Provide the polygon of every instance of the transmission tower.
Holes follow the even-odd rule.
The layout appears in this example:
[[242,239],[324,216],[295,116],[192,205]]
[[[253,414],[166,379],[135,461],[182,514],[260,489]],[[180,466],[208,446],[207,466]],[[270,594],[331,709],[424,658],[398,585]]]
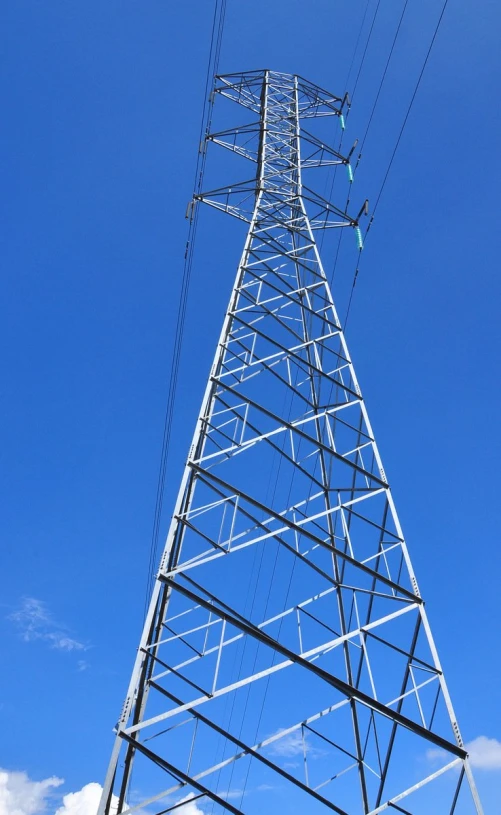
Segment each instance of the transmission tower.
[[449,815],[483,812],[376,442],[320,256],[316,236],[321,230],[348,229],[360,244],[359,215],[354,218],[303,184],[307,170],[345,166],[351,178],[350,161],[312,132],[328,117],[343,126],[346,102],[298,76],[265,70],[217,77],[215,92],[243,108],[247,123],[206,137],[255,165],[252,180],[197,195],[193,207],[202,201],[250,224],[181,483],[123,709],[116,727],[116,737],[99,812],[103,813],[303,813]]

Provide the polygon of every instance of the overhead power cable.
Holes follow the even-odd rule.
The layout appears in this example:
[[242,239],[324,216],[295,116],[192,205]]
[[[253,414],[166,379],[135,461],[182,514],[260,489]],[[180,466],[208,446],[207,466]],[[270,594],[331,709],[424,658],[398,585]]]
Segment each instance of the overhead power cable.
[[369,224],[366,231],[366,236],[369,231],[374,220],[375,215],[397,152],[399,146],[403,135],[415,100],[426,68],[435,42],[446,10],[449,0],[444,0],[439,18],[437,23],[419,75],[408,107],[386,170],[376,201]]
[[[404,5],[390,49],[376,95],[362,141],[357,160],[353,171],[355,174],[361,160],[364,146],[371,126],[388,70],[399,35],[409,0],[405,0]],[[379,8],[379,2],[375,10],[370,29],[358,71],[354,90],[355,90],[362,70],[365,58]],[[332,286],[337,266],[342,239],[345,232],[341,229],[338,241],[330,282]],[[355,48],[356,52],[360,38],[363,25],[368,9],[368,3],[367,5]],[[361,256],[359,251],[355,273],[355,279],[358,274],[359,261]],[[345,208],[347,212],[350,196],[349,191]],[[353,293],[353,287],[350,296],[350,304]],[[353,66],[355,51],[351,62]],[[351,65],[348,77],[351,75]],[[351,104],[348,112],[348,114],[351,108]]]
[[[444,15],[448,5],[449,0],[444,0],[439,17],[437,22],[427,51],[419,74],[407,109],[385,172],[381,186],[379,190],[371,217],[364,236],[364,244],[366,243],[367,237],[374,221],[375,216],[401,141],[423,77],[425,71],[432,51],[439,32]],[[349,317],[353,296],[353,291],[355,287],[359,269],[357,266],[354,277],[346,314],[344,322],[344,331]]]
[[378,14],[381,2],[381,0],[378,0],[372,20],[362,57],[355,81],[353,90],[351,94],[351,98],[353,102],[355,94],[363,68],[369,45],[371,41],[374,28],[375,24]]
[[367,15],[370,2],[370,0],[367,0],[364,12],[359,29],[354,48],[349,68],[344,87],[346,89],[348,88],[348,84],[351,77],[352,70],[354,65],[356,55]]
[[379,100],[380,96],[387,74],[388,70],[394,51],[398,39],[405,14],[408,6],[409,0],[405,0],[401,15],[398,23],[390,50],[381,79],[376,96],[374,101],[366,128],[361,144],[357,164],[360,160],[362,156],[362,152],[367,139],[368,134],[371,127],[374,116]]
[[[183,270],[177,313],[163,432],[163,436],[151,539],[145,598],[145,615],[147,608],[148,598],[151,593],[157,559],[161,524],[166,474],[179,369],[194,251],[198,220],[198,208],[190,203],[187,213],[189,220],[188,233],[185,250]],[[195,172],[193,201],[202,190],[206,159],[206,137],[210,131],[212,117],[213,97],[212,88],[218,69],[223,37],[226,7],[226,0],[215,0],[211,31],[210,47],[208,59],[200,130],[199,147]]]

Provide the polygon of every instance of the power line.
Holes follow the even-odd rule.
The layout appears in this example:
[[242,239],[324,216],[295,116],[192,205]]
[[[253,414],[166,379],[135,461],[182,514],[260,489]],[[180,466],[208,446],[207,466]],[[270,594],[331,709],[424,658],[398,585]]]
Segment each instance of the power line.
[[401,15],[397,27],[390,50],[378,89],[373,105],[365,132],[363,136],[357,163],[361,160],[362,153],[373,119],[379,100],[380,96],[387,74],[388,70],[394,51],[400,32],[403,21],[408,5],[409,0],[405,0]]
[[347,76],[344,87],[347,88],[349,82],[360,40],[367,15],[370,2],[370,0],[367,0],[364,12],[356,41],[351,60]]
[[[360,149],[354,171],[355,173],[362,157],[362,151],[366,141],[385,80],[402,24],[408,4],[409,0],[405,0],[404,6],[398,24],[378,89],[369,118]],[[378,1],[375,11],[360,65],[358,71],[353,94],[354,95],[363,66],[378,12],[380,4]],[[344,233],[341,229],[337,246],[330,282],[332,286],[338,261],[341,243]],[[355,54],[361,34],[368,8],[367,4],[364,16],[357,40],[348,77],[351,73],[351,68],[353,64]],[[348,193],[345,211],[347,211],[351,192],[351,185]],[[358,260],[355,275],[355,279],[358,274]],[[350,306],[353,293],[353,288],[350,295]],[[331,189],[331,198],[334,184],[334,178]],[[351,108],[351,104],[348,113],[349,114]],[[338,151],[340,150],[341,142]]]
[[[364,243],[365,243],[373,222],[397,152],[403,136],[412,109],[425,71],[443,19],[449,0],[444,0],[438,20],[436,25],[424,60],[417,80],[406,112],[389,161],[381,186],[379,190],[371,217],[364,236]],[[347,310],[344,322],[344,329],[346,327],[352,303],[354,289],[359,271],[359,267],[357,265],[350,294]],[[404,8],[397,32],[397,37],[405,10],[405,6]],[[389,59],[393,50],[396,39],[395,37]]]
[[[167,465],[182,346],[189,288],[191,276],[198,220],[198,208],[191,203],[188,208],[189,225],[184,258],[183,272],[177,312],[175,332],[164,424],[162,444],[148,567],[144,612],[146,616],[148,598],[152,589],[160,532]],[[202,186],[206,160],[206,137],[210,129],[213,104],[213,95],[210,91],[211,84],[215,81],[219,63],[224,27],[226,7],[226,0],[215,0],[208,59],[200,131],[199,143],[194,182],[194,196],[202,191]]]
[[378,0],[366,42],[361,61],[355,81],[353,91],[351,95],[351,99],[353,100],[358,84],[365,61],[366,56],[373,32],[377,16],[379,11],[381,0]]
[[444,0],[440,15],[433,34],[428,50],[419,75],[408,107],[398,136],[380,189],[376,201],[369,224],[366,231],[366,236],[369,231],[371,226],[384,189],[396,154],[402,138],[411,111],[425,71],[428,61],[439,31],[449,0]]

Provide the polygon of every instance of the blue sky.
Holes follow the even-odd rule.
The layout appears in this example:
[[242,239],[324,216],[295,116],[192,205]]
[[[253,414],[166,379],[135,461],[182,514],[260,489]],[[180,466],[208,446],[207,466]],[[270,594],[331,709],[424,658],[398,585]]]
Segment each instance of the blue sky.
[[[163,0],[52,0],[44,3],[20,0],[2,5],[1,149],[2,367],[2,571],[4,575],[0,628],[9,666],[0,676],[4,737],[0,765],[16,775],[17,790],[39,781],[36,793],[52,813],[62,806],[60,798],[104,777],[111,744],[111,729],[120,709],[141,626],[163,419],[186,232],[185,209],[192,192],[213,3],[205,0],[176,4]],[[499,352],[499,200],[501,116],[497,99],[501,68],[498,38],[501,12],[494,0],[451,0],[365,249],[347,334],[410,547],[465,739],[501,739],[500,669],[498,611],[500,566],[498,481],[500,388],[497,379]],[[229,0],[221,61],[222,72],[266,67],[299,73],[342,95],[365,3]],[[212,226],[223,217],[211,212],[200,222],[165,503],[171,507],[227,299],[244,233],[230,225],[223,254]],[[442,3],[425,0],[410,6],[356,179],[356,201],[376,196]],[[383,0],[348,122],[347,141],[363,134],[401,8],[394,0]],[[490,741],[475,773],[487,813],[495,813],[501,794],[501,745]],[[338,268],[334,290],[343,314],[354,268]]]

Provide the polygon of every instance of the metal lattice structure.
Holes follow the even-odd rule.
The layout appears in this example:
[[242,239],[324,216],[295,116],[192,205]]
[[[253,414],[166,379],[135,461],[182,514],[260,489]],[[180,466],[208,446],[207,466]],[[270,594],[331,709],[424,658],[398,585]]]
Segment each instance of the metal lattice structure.
[[366,814],[401,812],[416,815],[478,813],[482,810],[372,428],[319,254],[316,237],[320,230],[359,230],[358,221],[303,184],[304,170],[350,164],[348,160],[302,126],[303,121],[342,116],[347,102],[298,77],[268,70],[218,77],[216,92],[244,108],[249,123],[207,137],[253,163],[258,171],[251,180],[198,196],[200,200],[250,223],[187,461],[120,722],[99,813],[166,812],[241,813],[261,812]]

